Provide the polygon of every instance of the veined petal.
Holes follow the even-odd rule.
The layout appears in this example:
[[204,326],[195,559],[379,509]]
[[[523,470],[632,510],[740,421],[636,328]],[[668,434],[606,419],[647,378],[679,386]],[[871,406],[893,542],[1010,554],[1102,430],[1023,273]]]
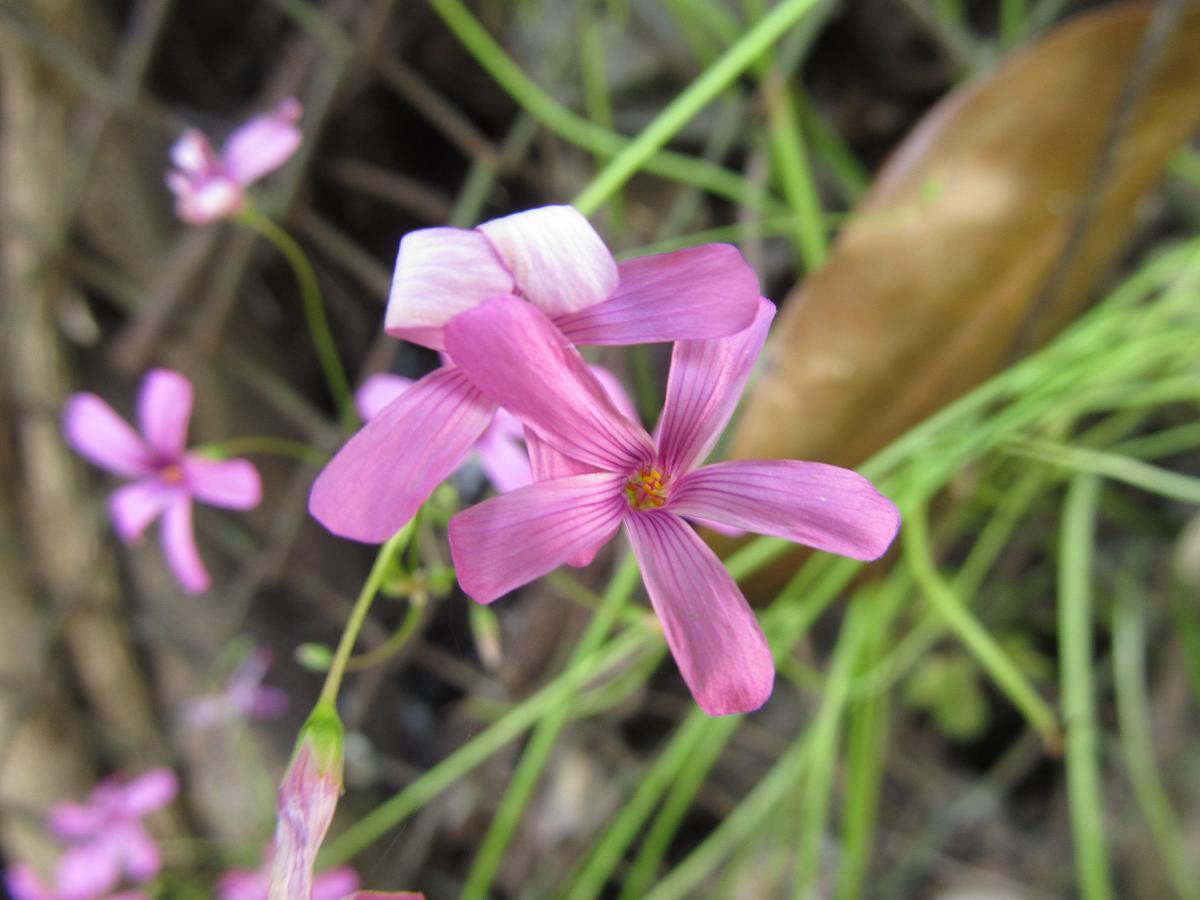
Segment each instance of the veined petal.
[[127,544],[138,541],[152,521],[159,516],[178,492],[153,479],[144,479],[122,486],[111,495],[108,502],[109,512],[116,531],[121,540]]
[[615,374],[603,366],[593,365],[589,369],[600,383],[607,395],[619,412],[634,423],[639,422],[640,418],[632,400]]
[[221,159],[225,169],[234,180],[245,186],[283,165],[300,146],[302,134],[296,126],[301,114],[301,106],[295,98],[287,98],[268,113],[252,118],[231,133],[222,150]]
[[563,205],[528,210],[482,224],[476,229],[485,236],[510,272],[520,294],[550,315],[564,314],[587,308],[605,301],[619,285],[618,268],[610,252],[585,217],[572,207]]
[[619,263],[619,286],[606,302],[554,318],[557,325],[574,344],[620,345],[714,338],[733,334],[751,325],[758,308],[759,290],[757,276],[735,247],[724,244],[711,244],[636,258]]
[[365,422],[373,419],[414,383],[412,379],[388,373],[381,373],[369,376],[355,393],[355,403],[360,416]]
[[888,549],[900,525],[900,513],[892,502],[877,491],[867,479],[851,470],[821,463],[786,460],[740,460],[713,464],[686,474],[674,485],[667,508],[678,515],[707,519],[748,531],[772,535],[829,552],[864,560],[876,559]]
[[166,768],[156,768],[132,780],[123,786],[120,791],[120,810],[123,815],[140,818],[165,806],[173,801],[178,792],[179,784],[174,772]]
[[719,560],[681,518],[661,510],[627,514],[624,520],[654,609],[661,623],[670,649],[684,679],[700,707],[711,716],[749,712],[760,707],[769,698],[774,682],[774,660],[757,620],[737,585]]
[[456,367],[442,367],[413,384],[411,388],[368,423],[343,447],[316,479],[310,496],[309,511],[334,534],[365,542],[384,542],[410,519],[436,486],[456,470],[491,420],[496,409]]
[[725,338],[677,342],[673,350],[665,401],[657,432],[660,460],[668,471],[680,474],[700,464],[712,449],[736,408],[737,403],[761,350],[775,311],[774,304],[761,298],[753,324],[742,331]]
[[180,492],[165,509],[161,530],[162,547],[168,566],[183,588],[190,594],[202,594],[210,585],[210,578],[197,549],[192,523],[192,503],[190,495]]
[[[527,430],[525,438],[533,481],[538,482],[553,480],[570,476],[597,472],[595,467],[566,456],[544,441],[531,430]],[[589,565],[603,546],[608,542],[610,538],[606,537],[594,545],[566,559],[565,563],[570,566],[580,568]]]
[[144,475],[153,470],[153,460],[149,450],[133,428],[102,399],[90,392],[72,395],[65,406],[62,423],[65,438],[73,449],[94,464],[116,474],[131,477]]
[[185,451],[188,427],[193,405],[193,386],[189,379],[180,373],[164,369],[153,369],[145,376],[139,390],[137,405],[138,423],[149,447],[162,461],[177,461]]
[[607,471],[627,472],[653,457],[653,446],[643,429],[620,414],[576,350],[537,308],[517,298],[497,298],[457,317],[446,329],[447,350],[470,379],[492,399],[525,422],[562,453]]
[[622,491],[624,476],[607,473],[593,473],[533,484],[485,501],[456,515],[449,524],[449,539],[458,579],[464,591],[478,602],[489,603],[516,588],[546,574],[571,557],[608,540],[617,529],[626,505]]
[[385,318],[385,330],[389,335],[440,350],[444,346],[441,328],[460,313],[473,308],[489,297],[514,293],[515,287],[513,277],[503,265],[485,236],[477,231],[440,227],[409,232],[403,238],[400,245]]
[[259,472],[252,463],[244,459],[215,460],[197,456],[187,456],[184,461],[185,483],[195,498],[210,505],[233,509],[248,509],[256,507],[261,501],[262,487]]

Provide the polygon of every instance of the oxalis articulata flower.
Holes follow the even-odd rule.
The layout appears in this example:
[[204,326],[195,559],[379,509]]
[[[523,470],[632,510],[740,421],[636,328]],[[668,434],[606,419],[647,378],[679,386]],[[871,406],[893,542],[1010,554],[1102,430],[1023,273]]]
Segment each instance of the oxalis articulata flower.
[[[444,351],[446,327],[455,317],[495,297],[519,298],[549,316],[569,341],[580,344],[621,345],[727,336],[746,327],[754,317],[758,294],[757,278],[735,247],[712,244],[617,263],[585,218],[570,206],[549,206],[490,221],[475,229],[433,228],[411,232],[401,242],[384,328],[392,336]],[[408,521],[437,485],[460,466],[492,422],[498,406],[463,370],[452,351],[445,365],[415,382],[357,433],[317,477],[308,508],[332,532],[359,541],[383,542]],[[544,478],[572,467],[557,451],[526,434],[533,477]]]
[[256,468],[244,459],[216,460],[186,452],[186,441],[194,394],[191,382],[179,372],[156,368],[146,375],[140,387],[137,402],[138,434],[103,400],[91,392],[72,395],[63,413],[63,430],[68,443],[85,458],[111,473],[134,480],[111,495],[108,508],[118,536],[127,543],[138,542],[151,522],[162,515],[161,542],[168,566],[185,590],[196,595],[207,589],[211,581],[197,550],[192,523],[192,500],[230,509],[250,509],[261,501],[261,481]]
[[826,464],[785,460],[732,461],[701,466],[729,420],[766,337],[775,307],[763,298],[750,325],[729,337],[675,343],[664,408],[654,438],[615,408],[570,341],[541,310],[513,298],[497,298],[458,316],[445,329],[446,348],[469,379],[525,423],[526,430],[574,464],[574,471],[492,498],[455,516],[448,532],[460,585],[476,600],[487,603],[565,563],[590,559],[623,525],[639,562],[648,593],[680,671],[701,708],[713,715],[748,712],[761,706],[772,691],[774,675],[773,657],[751,609],[730,575],[685,519],[767,534],[858,559],[875,559],[886,551],[900,526],[897,508],[858,473]]

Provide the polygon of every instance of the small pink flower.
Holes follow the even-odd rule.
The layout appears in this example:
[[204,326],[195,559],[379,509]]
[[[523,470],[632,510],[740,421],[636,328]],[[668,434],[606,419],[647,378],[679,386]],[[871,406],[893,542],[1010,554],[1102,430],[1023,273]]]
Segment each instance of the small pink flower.
[[775,307],[762,299],[754,323],[734,336],[675,343],[663,411],[654,438],[615,408],[574,347],[545,315],[527,303],[500,297],[457,317],[446,329],[446,345],[466,376],[525,423],[527,430],[578,464],[577,474],[547,480],[492,498],[459,514],[450,521],[449,538],[460,584],[469,595],[485,604],[608,542],[622,524],[632,544],[651,600],[680,671],[701,708],[712,715],[747,712],[763,705],[773,688],[773,657],[750,607],[723,565],[684,520],[696,519],[775,536],[857,559],[874,559],[886,552],[899,526],[899,511],[854,471],[819,463],[782,460],[731,461],[701,466],[731,416],[767,334]]
[[[548,206],[490,221],[473,230],[433,228],[410,232],[401,243],[384,325],[389,335],[444,350],[446,325],[457,316],[496,296],[520,297],[545,312],[571,341],[578,344],[622,345],[724,336],[745,328],[754,318],[759,288],[753,271],[733,246],[712,244],[617,263],[586,219],[570,206]],[[354,436],[317,477],[310,496],[310,512],[332,532],[358,541],[383,542],[408,521],[437,485],[457,469],[491,423],[498,406],[452,361],[419,380]],[[535,479],[571,466],[552,448],[536,446],[526,438]]]
[[148,372],[140,387],[137,404],[140,436],[95,393],[74,394],[67,402],[62,425],[68,443],[87,460],[113,473],[134,480],[111,495],[108,509],[119,537],[129,545],[139,540],[151,522],[162,515],[161,539],[168,565],[185,590],[196,595],[207,589],[211,580],[198,554],[192,524],[192,498],[211,505],[234,509],[250,509],[261,501],[260,475],[249,461],[238,459],[220,461],[184,452],[193,399],[193,386],[184,375],[161,368]]
[[296,126],[302,111],[299,101],[288,97],[267,114],[253,118],[232,132],[219,155],[215,153],[207,137],[199,130],[187,130],[171,147],[171,160],[175,167],[166,175],[166,184],[175,195],[177,216],[191,224],[202,224],[234,215],[243,208],[247,186],[283,165],[301,144],[302,134]]
[[248,654],[231,675],[219,693],[191,700],[185,707],[184,722],[192,728],[203,729],[225,722],[276,718],[286,711],[288,704],[287,695],[279,689],[261,684],[273,660],[270,651],[259,649]]
[[[47,887],[30,866],[23,864],[14,864],[6,870],[4,883],[12,900],[100,900],[101,894],[88,890],[64,890],[60,884],[53,888]],[[104,900],[146,900],[146,894],[140,891],[123,891],[113,894],[104,894]]]
[[161,853],[141,822],[142,818],[172,801],[178,790],[178,780],[170,770],[159,768],[126,783],[115,776],[104,780],[93,790],[86,804],[64,803],[51,808],[48,821],[51,830],[70,845],[59,862],[56,873],[57,893],[66,899],[100,897],[115,888],[123,876],[133,883],[142,883],[154,877],[161,869]]

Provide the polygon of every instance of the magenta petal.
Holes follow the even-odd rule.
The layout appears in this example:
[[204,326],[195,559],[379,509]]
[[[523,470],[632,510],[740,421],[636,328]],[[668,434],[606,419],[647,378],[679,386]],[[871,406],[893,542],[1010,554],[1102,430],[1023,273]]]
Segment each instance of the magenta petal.
[[373,419],[413,384],[412,380],[401,376],[385,373],[369,376],[355,393],[355,402],[360,416],[365,422]]
[[517,298],[496,298],[456,318],[446,329],[447,350],[469,378],[497,403],[525,422],[562,453],[608,471],[628,472],[653,457],[653,446],[643,429],[620,414],[578,352],[537,308]]
[[788,460],[753,460],[716,463],[684,475],[673,488],[667,508],[675,514],[709,519],[744,530],[771,535],[855,559],[872,560],[886,552],[900,525],[900,513],[891,501],[879,493],[869,481],[852,470],[819,463]]
[[216,885],[217,895],[218,900],[263,900],[267,897],[270,886],[267,871],[233,870],[221,876]]
[[442,327],[460,313],[475,307],[491,296],[511,293],[514,289],[513,279],[484,236],[480,232],[451,228],[430,228],[407,233],[401,241],[385,318],[385,331],[390,335],[436,349],[443,348]]
[[178,779],[174,772],[166,768],[156,768],[130,781],[120,789],[120,808],[123,815],[139,818],[166,806],[173,801],[178,792],[179,786]]
[[536,483],[490,499],[457,514],[449,524],[449,540],[459,582],[465,592],[479,602],[489,603],[510,591],[548,573],[568,559],[608,540],[616,530],[627,506],[622,491],[625,477],[607,473],[595,473]]
[[214,506],[233,509],[248,509],[256,507],[261,501],[262,488],[259,473],[255,466],[246,459],[217,460],[189,455],[184,461],[185,481],[188,488],[196,499]]
[[48,815],[47,823],[51,831],[59,838],[70,840],[76,840],[92,835],[103,826],[107,818],[107,813],[90,805],[85,805],[72,802],[57,803],[52,807]]
[[627,418],[634,422],[640,422],[640,418],[632,400],[619,380],[610,370],[598,365],[591,365],[590,369],[592,373],[604,388],[605,392],[616,408]]
[[495,409],[456,367],[443,367],[417,381],[406,393],[364,426],[341,450],[316,479],[310,496],[309,511],[333,533],[364,542],[384,542],[408,521],[439,483],[455,471],[492,419]]
[[761,350],[775,311],[774,304],[760,298],[757,314],[751,326],[729,337],[709,340],[681,341],[674,346],[664,405],[658,428],[659,459],[667,470],[678,475],[701,463],[712,449],[732,415]]
[[68,848],[60,858],[56,868],[56,882],[59,900],[87,900],[104,895],[117,885],[121,877],[121,861],[118,854],[120,848],[105,840],[97,840]]
[[633,512],[624,519],[651,601],[664,630],[666,640],[683,677],[699,706],[711,716],[744,713],[759,708],[771,694],[774,678],[773,657],[756,618],[735,582],[714,554],[682,519],[663,511]]
[[712,338],[731,335],[751,325],[758,308],[759,288],[755,273],[735,247],[723,244],[709,244],[673,252],[640,257],[619,263],[620,284],[607,302],[554,318],[565,335],[575,344],[620,345]]
[[130,425],[123,419],[102,399],[91,393],[74,394],[65,405],[62,423],[65,438],[73,449],[94,464],[115,474],[132,477],[146,474],[153,470],[153,460],[147,447]]
[[187,494],[179,493],[165,509],[161,530],[161,538],[163,550],[168,566],[183,588],[190,594],[203,593],[210,585],[210,578],[198,553],[192,523],[192,500]]
[[180,373],[164,369],[153,369],[145,376],[139,390],[137,405],[139,426],[150,449],[163,461],[174,461],[180,458],[186,446],[187,432],[193,404],[193,388],[191,382]]
[[135,822],[124,825],[121,844],[124,871],[129,880],[135,883],[143,883],[155,877],[162,868],[162,855],[157,845],[141,825]]
[[340,867],[315,875],[311,900],[341,900],[348,895],[354,894],[360,885],[360,880],[355,870],[348,867]]
[[618,287],[619,277],[616,263],[601,239],[584,216],[571,206],[547,206],[518,213],[485,223],[478,228],[486,237],[513,277],[520,294],[551,316],[573,312],[601,303]]
[[486,433],[476,446],[480,463],[488,479],[501,494],[529,484],[533,481],[528,457],[524,449],[513,439],[497,434]]
[[4,883],[12,900],[56,900],[54,894],[44,883],[30,865],[17,863],[8,867],[5,872]]
[[561,453],[541,438],[532,429],[526,429],[525,438],[533,481],[546,481],[576,475],[601,471],[594,466],[587,464]]
[[399,892],[357,891],[345,896],[340,900],[426,900],[424,893],[403,891]]
[[156,480],[144,479],[121,487],[111,495],[108,502],[109,512],[118,536],[127,544],[140,540],[149,524],[162,513],[178,492],[164,486]]
[[221,159],[225,169],[234,180],[245,186],[283,165],[300,146],[302,135],[296,124],[301,114],[300,104],[293,98],[287,98],[269,113],[251,119],[231,133],[222,150]]
[[168,184],[176,195],[175,212],[181,220],[193,225],[201,225],[232,216],[240,210],[245,202],[245,193],[241,186],[222,173],[185,183],[176,179],[169,179]]

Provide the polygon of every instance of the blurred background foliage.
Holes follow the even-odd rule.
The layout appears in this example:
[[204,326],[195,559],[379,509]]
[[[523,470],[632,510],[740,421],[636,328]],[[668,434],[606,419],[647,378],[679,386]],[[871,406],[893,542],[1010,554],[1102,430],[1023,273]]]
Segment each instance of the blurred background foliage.
[[[103,521],[103,484],[69,455],[57,432],[62,399],[81,385],[128,409],[141,371],[155,363],[183,369],[199,384],[194,441],[267,434],[330,452],[345,438],[309,347],[290,274],[269,246],[234,226],[180,227],[162,183],[168,143],[189,124],[218,135],[287,94],[305,104],[303,150],[258,196],[315,262],[341,357],[357,380],[386,368],[412,377],[437,364],[431,353],[386,339],[379,329],[398,238],[415,227],[472,223],[537,204],[575,199],[624,256],[716,240],[736,242],[782,312],[726,452],[736,457],[791,456],[859,466],[902,506],[906,523],[892,557],[870,568],[763,540],[723,550],[760,611],[781,671],[767,708],[747,718],[708,720],[691,703],[619,558],[551,577],[490,610],[471,605],[448,577],[444,522],[485,485],[469,471],[436,496],[375,609],[345,702],[348,789],[326,860],[355,859],[371,885],[418,888],[438,897],[1199,897],[1200,819],[1200,426],[1200,7],[1191,0],[1114,4],[1034,0],[655,0],[475,2],[456,0],[0,0],[0,124],[4,335],[0,461],[0,849],[7,860],[49,858],[39,818],[51,801],[81,796],[99,772],[168,763],[183,773],[184,799],[157,822],[172,874],[155,888],[162,897],[205,896],[222,864],[255,861],[271,830],[274,783],[371,557],[325,533],[305,515],[314,462],[262,457],[267,503],[245,519],[199,514],[196,523],[219,586],[185,602],[152,553],[118,551]],[[180,705],[228,675],[247,639],[272,649],[294,710],[281,724],[195,734],[179,727]],[[634,391],[646,422],[656,419],[668,347],[599,354]]]

